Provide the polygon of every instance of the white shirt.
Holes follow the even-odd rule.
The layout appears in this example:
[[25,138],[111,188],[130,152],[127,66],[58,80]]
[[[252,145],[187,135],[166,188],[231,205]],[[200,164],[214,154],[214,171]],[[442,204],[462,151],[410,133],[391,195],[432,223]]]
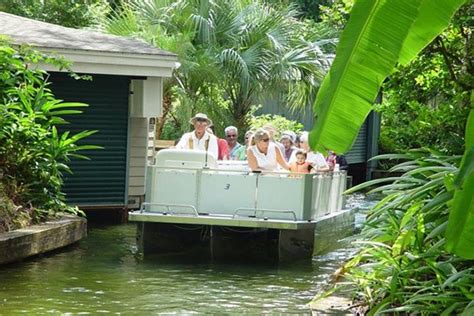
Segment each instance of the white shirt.
[[269,142],[269,145],[267,150],[267,154],[260,152],[256,145],[250,147],[250,149],[254,155],[256,159],[257,163],[257,167],[262,170],[271,171],[275,171],[278,167],[276,155],[276,150],[279,150],[276,144],[272,142]]
[[192,132],[186,133],[182,136],[180,140],[176,146],[177,149],[189,149],[189,140],[191,137],[193,141],[193,145],[192,149],[201,150],[206,151],[205,144],[207,139],[209,139],[208,149],[208,153],[213,155],[217,161],[218,155],[218,147],[217,138],[213,135],[210,134],[206,131],[201,139],[197,139],[195,132]]
[[[324,157],[321,153],[317,152],[309,151],[311,152],[307,152],[307,155],[306,162],[310,163],[316,168],[329,168],[325,158]],[[294,150],[296,151],[293,151],[289,161],[290,164],[294,162],[296,162],[296,152],[298,152],[298,150]]]

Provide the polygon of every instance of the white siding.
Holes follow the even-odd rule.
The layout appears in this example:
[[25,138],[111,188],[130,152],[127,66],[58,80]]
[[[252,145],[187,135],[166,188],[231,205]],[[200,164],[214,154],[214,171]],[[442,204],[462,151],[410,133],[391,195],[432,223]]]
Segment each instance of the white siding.
[[138,207],[137,203],[140,203],[143,199],[145,192],[145,176],[147,160],[148,130],[148,118],[130,118],[130,127],[129,172],[128,185],[129,207]]

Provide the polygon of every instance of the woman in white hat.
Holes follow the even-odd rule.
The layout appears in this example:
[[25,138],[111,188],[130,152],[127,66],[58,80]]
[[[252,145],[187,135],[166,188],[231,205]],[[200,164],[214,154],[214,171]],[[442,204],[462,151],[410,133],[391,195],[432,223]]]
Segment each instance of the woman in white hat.
[[190,119],[190,124],[194,125],[194,131],[184,134],[176,146],[177,149],[186,149],[201,150],[206,151],[210,154],[212,154],[217,160],[218,156],[218,147],[217,138],[213,135],[207,132],[207,128],[212,125],[212,121],[208,118],[206,114],[201,113],[197,113],[194,117]]

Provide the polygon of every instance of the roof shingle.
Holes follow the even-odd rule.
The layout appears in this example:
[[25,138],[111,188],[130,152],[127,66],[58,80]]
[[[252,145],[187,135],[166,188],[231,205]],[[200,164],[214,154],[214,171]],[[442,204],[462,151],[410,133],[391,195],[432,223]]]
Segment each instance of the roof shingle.
[[0,12],[0,34],[9,36],[12,40],[14,44],[26,44],[38,47],[52,49],[60,49],[86,51],[107,52],[130,54],[137,54],[175,56],[175,54],[159,49],[140,40],[121,37],[87,30],[70,28],[9,14],[4,12]]

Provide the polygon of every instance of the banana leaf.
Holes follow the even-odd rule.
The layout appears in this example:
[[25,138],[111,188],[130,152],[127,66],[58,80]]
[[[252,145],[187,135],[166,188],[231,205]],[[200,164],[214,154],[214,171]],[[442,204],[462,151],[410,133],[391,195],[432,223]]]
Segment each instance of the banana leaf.
[[316,150],[323,152],[329,149],[339,153],[347,152],[352,146],[359,130],[371,109],[382,82],[393,70],[397,62],[407,63],[445,28],[456,11],[466,0],[365,0],[356,2],[351,12],[351,16],[341,37],[336,56],[331,68],[324,80],[315,101],[314,112],[315,122],[309,138],[311,146]]
[[466,149],[461,164],[460,170],[454,183],[455,189],[453,202],[450,206],[450,212],[446,234],[446,248],[450,251],[464,258],[470,259],[474,259],[474,91],[471,95],[471,103],[472,107],[467,121],[465,138],[466,144]]

